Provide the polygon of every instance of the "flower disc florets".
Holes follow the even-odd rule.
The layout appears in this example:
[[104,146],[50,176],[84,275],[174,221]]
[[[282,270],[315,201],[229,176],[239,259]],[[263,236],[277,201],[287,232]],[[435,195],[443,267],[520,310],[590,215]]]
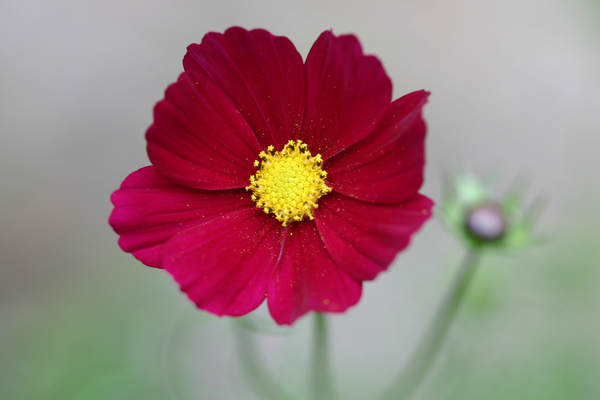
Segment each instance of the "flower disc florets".
[[275,151],[274,146],[270,146],[259,154],[261,161],[256,160],[253,165],[258,168],[258,172],[250,178],[250,186],[245,188],[252,191],[252,200],[268,214],[272,214],[285,226],[292,221],[300,221],[306,216],[314,220],[313,210],[318,207],[317,200],[331,191],[324,181],[328,174],[321,168],[323,161],[320,154],[312,157],[307,145],[301,141],[289,141],[284,147],[281,152]]

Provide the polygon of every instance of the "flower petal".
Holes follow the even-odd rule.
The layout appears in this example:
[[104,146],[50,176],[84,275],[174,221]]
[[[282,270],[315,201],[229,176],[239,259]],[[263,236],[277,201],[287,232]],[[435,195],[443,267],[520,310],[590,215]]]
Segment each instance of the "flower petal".
[[377,127],[368,137],[329,160],[325,167],[328,174],[328,185],[338,192],[359,199],[372,202],[397,203],[413,197],[423,183],[424,153],[426,127],[421,115],[422,108],[426,101],[429,92],[419,91],[408,94],[393,102]]
[[432,201],[425,196],[417,195],[406,203],[395,205],[374,204],[353,199],[333,192],[319,201],[319,208],[315,210],[315,222],[328,251],[334,262],[350,276],[354,279],[360,281],[374,279],[381,271],[386,270],[398,252],[407,247],[411,237],[431,215]]
[[263,148],[273,144],[277,150],[281,150],[288,140],[297,140],[304,112],[306,90],[302,58],[288,38],[275,36],[262,29],[247,31],[237,26],[227,30],[224,34],[210,33],[203,38],[202,43],[190,45],[183,62],[186,71],[198,71],[212,78],[233,102],[257,136]]
[[254,203],[244,190],[208,191],[187,188],[176,184],[167,179],[157,172],[154,167],[150,166],[141,169],[129,175],[122,184],[120,189],[112,193],[111,200],[115,207],[109,219],[109,223],[120,236],[119,245],[124,251],[132,253],[136,258],[148,266],[160,268],[162,263],[162,247],[174,235],[191,227],[199,225],[224,214],[244,208],[254,208]]
[[218,315],[240,316],[248,313],[260,305],[265,299],[268,281],[280,253],[283,234],[283,228],[277,220],[266,215],[261,209],[254,208],[247,210],[241,210],[213,220],[203,225],[183,232],[173,237],[165,246],[165,255],[164,268],[171,274],[191,300],[200,308]]
[[177,82],[168,87],[164,99],[157,104],[154,111],[154,124],[147,130],[148,154],[152,163],[160,173],[182,185],[200,189],[229,189],[245,187],[249,184],[249,177],[256,172],[252,164],[262,149],[253,132],[223,91],[210,78],[198,73],[190,72],[181,74]]
[[307,143],[311,152],[320,154],[326,160],[365,137],[376,125],[391,101],[392,85],[380,62],[376,57],[363,55],[362,48],[356,37],[352,35],[335,37],[329,30],[321,34],[310,50],[305,65],[307,80],[307,104],[304,119],[304,124],[300,139]]
[[349,277],[345,272],[338,268],[328,253],[313,221],[303,221],[290,224],[286,230],[281,258],[270,280],[268,291],[268,304],[271,315],[278,324],[292,324],[295,320],[309,311],[328,312],[343,312],[349,307],[357,303],[360,298],[362,288],[361,283]]

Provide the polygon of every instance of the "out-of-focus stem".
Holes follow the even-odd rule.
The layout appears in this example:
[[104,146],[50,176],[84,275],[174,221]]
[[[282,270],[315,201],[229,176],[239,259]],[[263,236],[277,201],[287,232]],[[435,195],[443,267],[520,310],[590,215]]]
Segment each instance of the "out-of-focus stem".
[[315,313],[314,324],[314,333],[313,354],[311,376],[312,388],[312,400],[334,400],[335,396],[332,385],[330,364],[329,357],[328,334],[326,315],[319,313]]
[[480,253],[476,250],[469,250],[441,306],[435,315],[431,325],[405,368],[384,394],[377,400],[407,400],[419,386],[439,350],[462,300],[480,258]]
[[238,352],[243,370],[250,385],[253,389],[262,399],[271,400],[296,399],[296,397],[285,392],[278,384],[267,372],[266,366],[258,350],[258,344],[254,337],[255,333],[236,323],[235,330],[237,338]]

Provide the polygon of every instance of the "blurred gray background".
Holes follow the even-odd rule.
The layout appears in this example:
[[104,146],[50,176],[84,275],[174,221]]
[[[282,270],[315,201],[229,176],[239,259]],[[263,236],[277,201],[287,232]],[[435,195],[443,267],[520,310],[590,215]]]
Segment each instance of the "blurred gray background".
[[[357,34],[366,53],[378,55],[394,84],[394,98],[421,88],[433,92],[424,114],[429,126],[425,194],[440,201],[442,172],[462,165],[480,176],[492,171],[498,174],[500,191],[520,174],[531,179],[528,200],[542,193],[550,202],[540,221],[539,232],[551,238],[546,244],[510,257],[485,259],[431,374],[416,399],[600,399],[600,228],[600,95],[600,2],[587,0],[258,1],[1,1],[0,6],[0,399],[256,399],[243,378],[236,356],[232,319],[213,317],[192,307],[167,274],[146,267],[118,249],[117,236],[106,223],[111,210],[110,195],[130,172],[148,164],[143,133],[152,122],[152,108],[181,71],[186,47],[210,31],[222,32],[229,27],[262,28],[290,38],[304,57],[322,30]],[[397,374],[426,327],[464,252],[432,219],[386,273],[365,285],[362,301],[345,314],[331,318],[335,380],[343,399],[366,399],[379,392]],[[305,396],[311,325],[310,316],[289,329],[258,339],[273,373],[289,390]]]

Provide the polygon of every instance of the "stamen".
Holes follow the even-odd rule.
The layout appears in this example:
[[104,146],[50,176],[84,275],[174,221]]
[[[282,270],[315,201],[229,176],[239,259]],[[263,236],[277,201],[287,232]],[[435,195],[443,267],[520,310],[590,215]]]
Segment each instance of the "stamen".
[[318,207],[317,203],[318,199],[333,190],[324,184],[328,173],[321,169],[323,161],[319,153],[314,157],[312,157],[307,145],[301,141],[289,141],[280,152],[276,151],[273,146],[268,146],[267,151],[263,151],[258,155],[262,162],[255,161],[254,165],[258,170],[255,175],[250,177],[250,185],[245,189],[253,191],[252,200],[268,214],[271,214],[285,226],[292,221],[301,221],[306,217],[314,219],[313,210]]

